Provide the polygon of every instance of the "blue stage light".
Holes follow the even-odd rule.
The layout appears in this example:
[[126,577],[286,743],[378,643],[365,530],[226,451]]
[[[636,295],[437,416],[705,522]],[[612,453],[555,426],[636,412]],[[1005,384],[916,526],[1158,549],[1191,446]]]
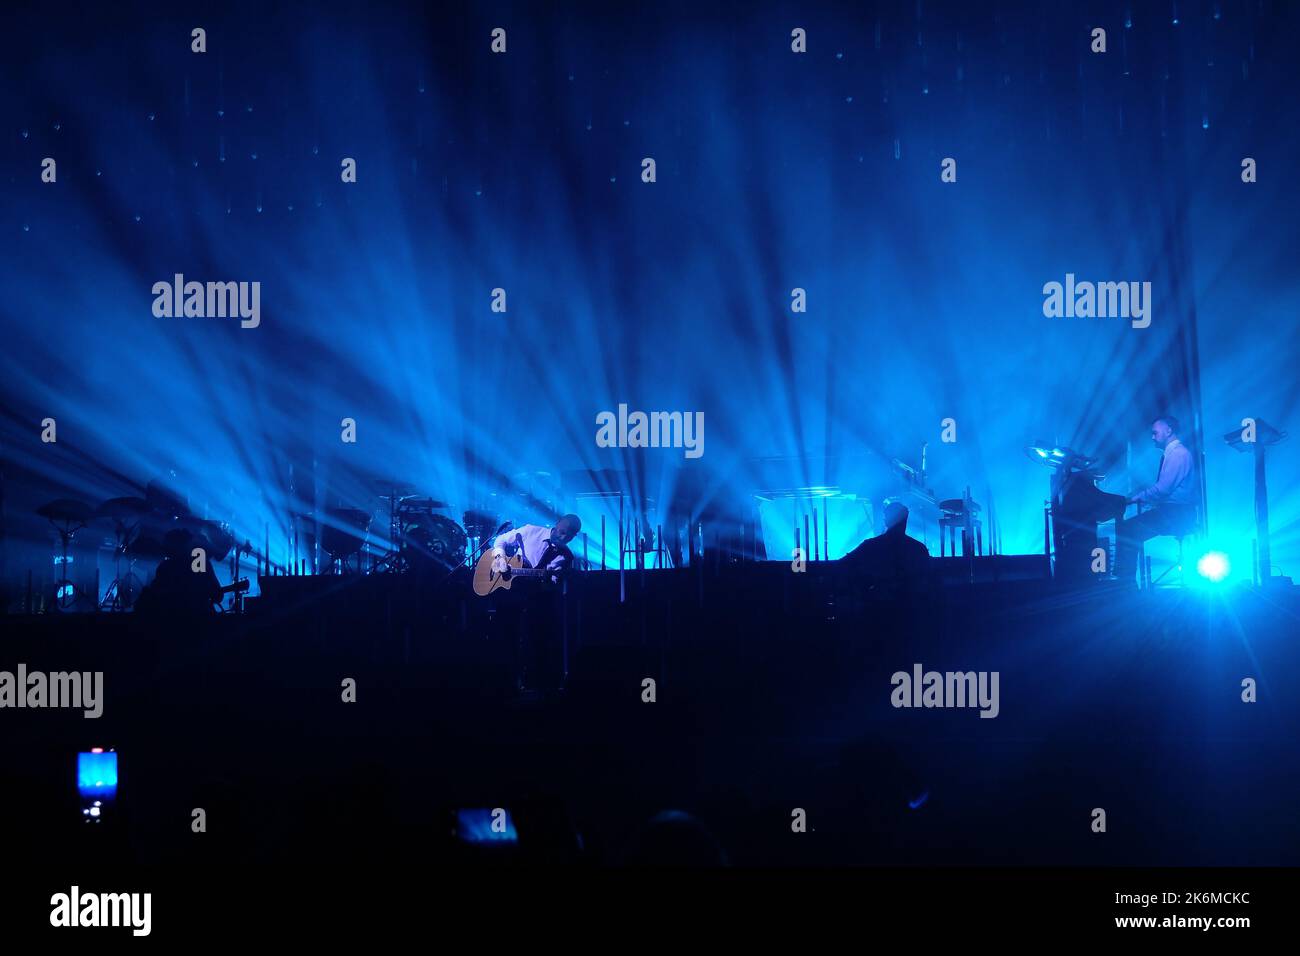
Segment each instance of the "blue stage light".
[[1210,551],[1205,554],[1197,561],[1196,570],[1201,576],[1212,582],[1219,582],[1225,579],[1231,571],[1231,565],[1228,557],[1225,553],[1218,551]]
[[[508,813],[494,818],[494,810],[485,808],[473,808],[471,809],[457,809],[456,814],[456,833],[460,840],[470,843],[518,843],[518,835],[511,817]],[[504,825],[504,830],[494,825],[499,818]]]

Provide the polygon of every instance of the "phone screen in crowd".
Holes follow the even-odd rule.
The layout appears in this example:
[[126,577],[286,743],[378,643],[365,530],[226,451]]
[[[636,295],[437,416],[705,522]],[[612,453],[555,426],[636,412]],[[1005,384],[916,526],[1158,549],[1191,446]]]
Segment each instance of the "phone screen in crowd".
[[118,755],[114,750],[102,748],[92,748],[91,750],[78,753],[77,770],[77,788],[81,799],[83,820],[88,823],[101,823],[108,808],[116,798],[118,779]]

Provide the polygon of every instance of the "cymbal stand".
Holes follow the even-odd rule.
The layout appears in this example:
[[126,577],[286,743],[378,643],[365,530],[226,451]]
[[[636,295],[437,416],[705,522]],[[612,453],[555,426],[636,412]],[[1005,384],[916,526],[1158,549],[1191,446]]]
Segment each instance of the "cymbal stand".
[[380,560],[372,565],[372,572],[389,570],[399,572],[407,570],[408,564],[405,556],[402,552],[402,542],[405,536],[405,531],[398,487],[393,485],[388,496],[390,505],[390,549]]
[[[121,559],[133,534],[139,525],[129,525],[117,517],[114,521],[115,547],[114,553],[115,565],[115,576],[97,607],[101,610],[123,611],[126,607],[121,598],[121,588],[123,581],[121,570]],[[133,568],[134,558],[130,564]],[[128,568],[128,575],[132,572]]]
[[[85,526],[84,521],[66,520],[61,525],[51,518],[50,523],[58,533],[62,542],[61,577],[56,584],[55,597],[56,604],[61,608],[66,609],[75,603],[76,590],[68,575],[68,554],[70,543],[76,532]],[[65,585],[67,589],[65,594]]]

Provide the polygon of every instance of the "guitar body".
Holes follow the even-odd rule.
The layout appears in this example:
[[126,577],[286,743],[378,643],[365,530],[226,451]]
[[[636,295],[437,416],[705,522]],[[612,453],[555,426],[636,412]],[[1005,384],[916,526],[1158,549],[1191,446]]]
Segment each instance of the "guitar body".
[[509,589],[513,581],[513,571],[523,568],[523,557],[518,554],[505,560],[509,570],[499,573],[493,570],[493,554],[489,549],[480,558],[475,568],[473,587],[475,594],[479,596],[486,596],[501,588]]

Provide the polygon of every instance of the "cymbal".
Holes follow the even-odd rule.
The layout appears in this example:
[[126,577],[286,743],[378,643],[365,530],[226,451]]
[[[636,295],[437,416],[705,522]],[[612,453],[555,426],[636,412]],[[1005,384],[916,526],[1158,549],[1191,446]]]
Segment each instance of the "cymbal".
[[95,509],[94,514],[95,518],[107,518],[127,520],[138,517],[148,512],[151,507],[148,501],[144,498],[127,496],[108,499],[103,502]]
[[449,503],[428,497],[412,497],[403,498],[399,503],[402,510],[417,510],[421,511],[442,509],[450,507]]
[[54,522],[86,522],[94,515],[94,509],[89,504],[81,500],[64,498],[51,501],[36,509],[35,513]]

